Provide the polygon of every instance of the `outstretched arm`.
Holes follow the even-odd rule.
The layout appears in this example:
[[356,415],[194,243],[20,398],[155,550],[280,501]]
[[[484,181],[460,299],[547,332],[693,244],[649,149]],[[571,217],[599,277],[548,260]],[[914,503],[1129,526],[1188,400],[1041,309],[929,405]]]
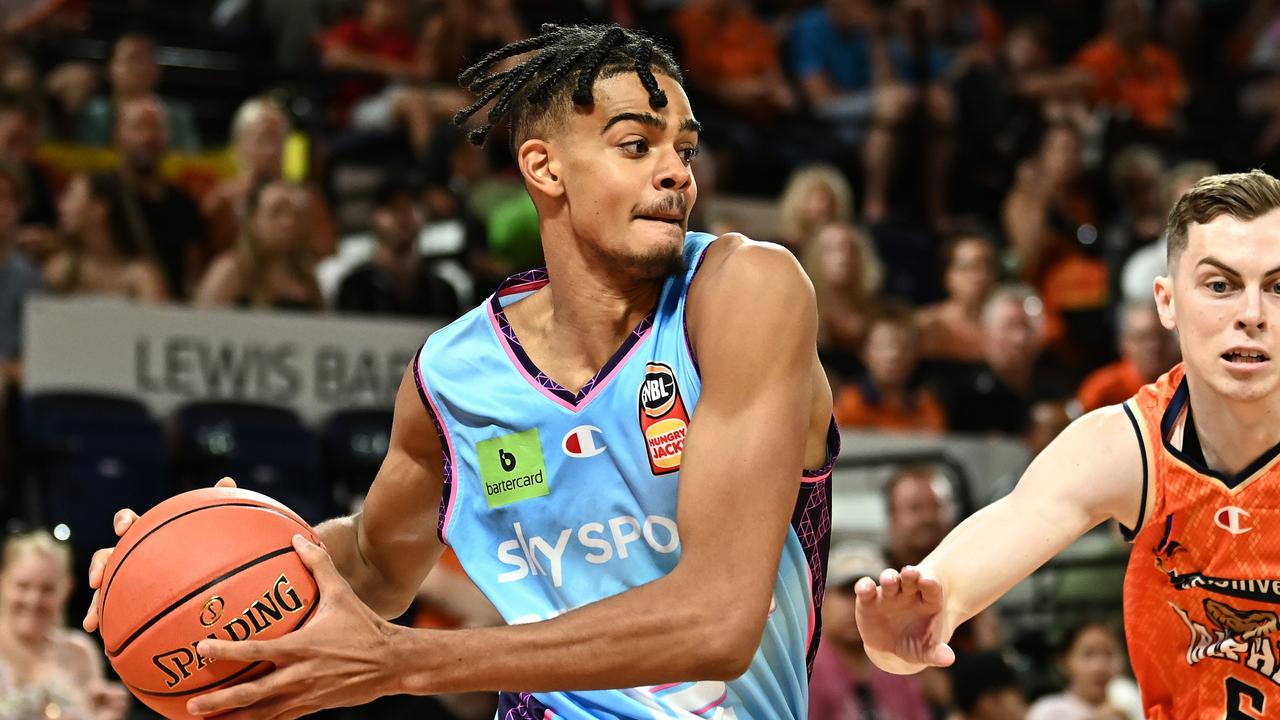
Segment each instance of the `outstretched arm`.
[[869,657],[889,672],[913,673],[929,665],[948,665],[954,656],[945,645],[956,627],[985,608],[1095,525],[1112,517],[1131,527],[1137,522],[1142,501],[1143,465],[1141,450],[1132,424],[1121,405],[1092,412],[1071,425],[1033,461],[1011,494],[974,514],[956,527],[918,567],[884,571],[878,585],[867,577],[857,583],[858,619]]
[[[420,694],[517,688],[532,691],[629,687],[685,680],[726,680],[742,674],[758,647],[769,608],[781,550],[799,486],[809,411],[816,319],[812,289],[796,263],[784,250],[730,240],[705,264],[689,300],[694,307],[716,309],[700,313],[690,308],[689,324],[702,372],[703,390],[683,452],[677,516],[682,545],[679,565],[663,578],[546,621],[510,627],[449,631],[369,629],[370,623],[344,604],[322,552],[305,546],[303,555],[316,572],[323,600],[311,624],[277,641],[201,642],[200,653],[216,658],[273,660],[279,669],[263,679],[212,693],[195,701],[205,714],[250,706],[254,711],[235,718],[266,716],[274,709],[325,707],[392,693]],[[379,504],[395,502],[396,497],[371,495],[365,510],[366,523]]]

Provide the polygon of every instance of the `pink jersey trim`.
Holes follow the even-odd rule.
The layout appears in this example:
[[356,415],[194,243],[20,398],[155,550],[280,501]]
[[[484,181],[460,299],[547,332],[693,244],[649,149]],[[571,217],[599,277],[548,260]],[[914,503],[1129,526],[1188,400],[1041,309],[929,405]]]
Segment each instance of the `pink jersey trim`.
[[421,354],[425,352],[425,348],[420,351],[416,369],[419,384],[423,391],[422,395],[426,400],[442,432],[453,471],[452,483],[449,499],[441,525],[440,534],[442,540],[448,545],[447,534],[452,514],[460,489],[461,484],[457,482],[458,468],[457,459],[451,438],[443,416],[436,405],[428,388],[424,374]]

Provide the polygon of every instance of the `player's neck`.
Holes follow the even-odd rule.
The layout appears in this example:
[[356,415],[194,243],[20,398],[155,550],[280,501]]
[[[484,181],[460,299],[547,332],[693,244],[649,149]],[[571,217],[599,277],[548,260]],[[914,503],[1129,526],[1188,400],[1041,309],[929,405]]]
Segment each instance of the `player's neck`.
[[656,304],[663,282],[656,280],[636,280],[618,276],[608,268],[594,267],[578,254],[568,253],[559,254],[548,249],[546,257],[550,283],[526,299],[509,307],[506,314],[525,350],[538,367],[563,386],[573,391],[583,384],[611,358],[627,337]]
[[1280,398],[1264,402],[1240,402],[1231,400],[1188,378],[1189,400],[1195,420],[1195,427],[1205,459],[1210,468],[1227,473],[1239,473],[1264,453],[1280,442],[1280,425],[1274,421],[1280,416]]

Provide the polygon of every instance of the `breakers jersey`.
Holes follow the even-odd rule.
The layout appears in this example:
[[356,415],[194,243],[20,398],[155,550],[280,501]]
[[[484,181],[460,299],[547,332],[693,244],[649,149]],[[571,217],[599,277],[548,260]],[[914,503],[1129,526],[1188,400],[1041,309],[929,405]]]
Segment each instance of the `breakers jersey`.
[[[1275,524],[1280,517],[1280,445],[1269,451],[1237,475],[1227,475],[1207,468],[1199,442],[1182,365],[1178,365],[1123,405],[1136,429],[1143,452],[1145,510],[1148,492],[1154,493],[1153,509],[1134,540],[1124,587],[1124,615],[1128,645],[1147,718],[1154,720],[1217,718],[1240,720],[1280,716],[1280,650],[1277,646],[1277,620],[1280,609],[1280,538]],[[1185,409],[1183,440],[1177,448],[1168,440]]]
[[[687,336],[684,313],[689,284],[714,236],[689,232],[685,242],[686,271],[665,281],[658,303],[601,370],[578,392],[569,392],[540,371],[523,350],[502,309],[550,282],[545,269],[510,277],[483,305],[430,336],[418,355],[415,368],[420,391],[439,432],[444,453],[444,489],[439,521],[440,538],[451,545],[465,570],[510,624],[544,620],[659,578],[676,567],[681,549],[676,503],[684,439],[700,395],[700,373]],[[732,720],[804,718],[807,706],[807,668],[817,644],[830,522],[830,462],[818,472],[806,472],[782,554],[763,638],[746,674],[730,682],[674,682],[654,686],[583,692],[505,693],[500,696],[499,718],[635,719],[694,718]],[[833,462],[839,446],[834,424],[828,436],[828,456]],[[752,478],[742,478],[741,491],[750,493]]]

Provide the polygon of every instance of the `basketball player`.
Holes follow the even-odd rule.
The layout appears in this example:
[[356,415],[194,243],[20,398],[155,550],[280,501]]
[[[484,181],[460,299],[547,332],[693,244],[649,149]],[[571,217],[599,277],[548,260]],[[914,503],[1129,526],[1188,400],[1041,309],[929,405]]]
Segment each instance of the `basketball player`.
[[[463,83],[480,97],[461,117],[495,105],[471,140],[481,142],[492,124],[509,115],[515,157],[538,211],[547,269],[512,276],[487,302],[429,338],[401,381],[390,449],[361,513],[318,526],[325,550],[296,541],[318,581],[321,601],[313,622],[279,641],[200,642],[206,658],[274,662],[276,670],[262,679],[208,693],[189,702],[191,712],[237,718],[290,718],[325,707],[359,704],[383,694],[501,690],[499,716],[504,718],[803,718],[807,702],[807,664],[816,649],[830,515],[828,478],[839,440],[831,420],[831,394],[816,356],[816,311],[812,288],[789,252],[732,234],[718,238],[685,230],[697,193],[690,167],[700,135],[674,59],[648,39],[616,27],[547,27],[540,35],[496,51],[462,74]],[[400,628],[382,620],[402,614],[444,545],[450,543],[466,571],[510,623],[508,627],[445,631]],[[496,63],[530,53],[510,70],[494,71]],[[89,583],[99,584],[104,552],[94,563]]]
[[1277,619],[1280,608],[1280,540],[1276,526],[1280,496],[1280,241],[1280,181],[1259,171],[1204,178],[1176,203],[1168,222],[1168,276],[1156,279],[1154,290],[1162,325],[1177,332],[1184,361],[1125,403],[1096,410],[1072,424],[1034,460],[1013,492],[964,521],[918,566],[883,572],[878,583],[867,577],[857,583],[858,620],[870,656],[881,668],[902,674],[951,663],[955,656],[946,644],[956,626],[985,607],[1090,528],[1106,519],[1118,519],[1133,544],[1125,584],[1125,621],[1128,643],[1147,718],[1262,718],[1280,715],[1280,654]]

